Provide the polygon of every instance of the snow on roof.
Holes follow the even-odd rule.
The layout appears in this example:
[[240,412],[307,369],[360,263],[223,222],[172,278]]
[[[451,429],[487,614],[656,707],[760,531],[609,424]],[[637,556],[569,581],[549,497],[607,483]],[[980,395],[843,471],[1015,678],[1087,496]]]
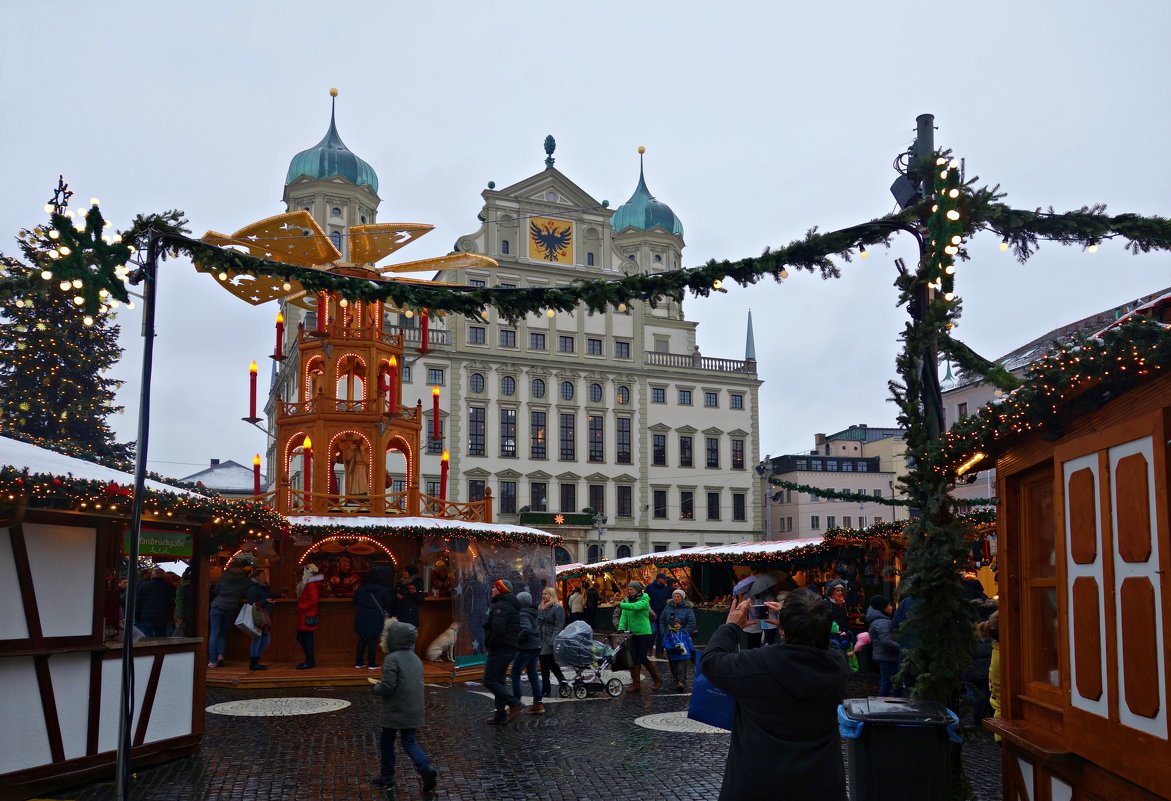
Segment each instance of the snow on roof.
[[[37,473],[61,476],[71,475],[78,479],[117,483],[123,485],[134,485],[135,478],[132,474],[110,468],[77,458],[68,456],[22,441],[0,436],[0,464]],[[148,479],[145,483],[147,489],[182,494],[195,494],[188,490]]]
[[524,535],[547,538],[551,544],[561,543],[563,537],[530,527],[499,523],[488,523],[450,519],[426,517],[394,516],[386,517],[369,517],[361,515],[348,516],[291,516],[287,518],[292,527],[308,527],[329,526],[355,529],[381,527],[422,528],[435,529],[437,533],[447,530],[469,530],[495,533]]
[[821,544],[824,540],[820,537],[787,540],[745,542],[726,545],[698,546],[689,548],[658,552],[594,563],[587,565],[564,565],[557,568],[558,574],[585,570],[591,572],[616,568],[620,568],[638,563],[665,563],[675,561],[687,561],[689,556],[701,555],[705,557],[705,561],[710,561],[714,558],[726,557],[728,562],[733,562],[739,557],[751,556],[753,561],[781,556],[790,551]]
[[[227,460],[179,480],[192,483],[200,482],[205,486],[219,491],[252,493],[254,486],[253,470],[231,460]],[[262,474],[262,487],[265,480]]]

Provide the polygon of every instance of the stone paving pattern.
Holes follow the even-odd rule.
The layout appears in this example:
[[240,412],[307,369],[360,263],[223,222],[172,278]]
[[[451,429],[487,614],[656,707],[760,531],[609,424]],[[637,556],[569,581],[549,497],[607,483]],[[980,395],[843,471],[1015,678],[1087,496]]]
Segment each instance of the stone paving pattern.
[[[609,698],[603,693],[584,700],[553,700],[542,717],[525,714],[506,726],[486,726],[492,704],[477,685],[427,688],[427,723],[418,740],[439,770],[439,800],[547,799],[551,801],[625,801],[661,799],[704,801],[717,798],[728,744],[728,735],[680,733],[653,730],[634,724],[636,717],[686,710],[687,695],[664,692]],[[202,755],[138,771],[131,797],[145,801],[342,801],[373,801],[383,796],[368,780],[378,772],[377,723],[379,701],[364,688],[237,691],[208,688],[207,705],[254,698],[313,697],[350,701],[351,706],[323,714],[271,717],[235,717],[208,713]],[[1001,800],[1000,754],[989,735],[973,728],[963,750],[965,770],[977,801]],[[48,796],[76,801],[115,801],[114,784],[105,781]],[[421,799],[421,788],[410,762],[398,749],[398,799]],[[876,686],[865,675],[852,681],[849,696],[874,695]],[[778,776],[778,799],[783,798],[783,777]]]

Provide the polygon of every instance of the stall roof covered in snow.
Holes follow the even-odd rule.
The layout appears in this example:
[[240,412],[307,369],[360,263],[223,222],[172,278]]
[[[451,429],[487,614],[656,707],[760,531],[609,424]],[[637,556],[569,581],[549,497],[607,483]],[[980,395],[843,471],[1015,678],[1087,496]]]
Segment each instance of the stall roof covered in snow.
[[[10,438],[0,436],[0,465],[9,466],[35,474],[44,474],[58,476],[72,476],[77,479],[116,483],[122,485],[134,485],[135,478],[132,474],[73,457],[57,453],[48,449]],[[146,483],[147,489],[182,494],[195,494],[189,490],[148,479]]]
[[583,565],[564,565],[557,568],[557,575],[583,573],[595,574],[613,569],[621,569],[650,563],[663,564],[674,562],[685,562],[694,557],[705,562],[725,561],[729,563],[739,563],[747,561],[767,561],[771,559],[779,559],[796,550],[821,545],[825,540],[820,537],[787,540],[743,542],[727,545],[700,546],[652,553]]
[[365,528],[433,529],[438,536],[446,531],[457,532],[474,532],[543,540],[547,540],[550,545],[560,544],[564,540],[561,536],[530,527],[500,523],[489,523],[430,517],[397,516],[383,517],[347,516],[291,516],[287,518],[292,529],[321,527],[342,528],[358,530]]

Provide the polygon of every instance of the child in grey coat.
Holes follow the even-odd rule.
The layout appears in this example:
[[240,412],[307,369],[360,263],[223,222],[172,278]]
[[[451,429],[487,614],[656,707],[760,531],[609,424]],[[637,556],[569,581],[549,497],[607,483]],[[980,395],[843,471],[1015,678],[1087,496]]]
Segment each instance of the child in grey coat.
[[373,784],[384,787],[387,799],[394,800],[395,739],[401,733],[403,749],[415,766],[422,779],[424,799],[434,798],[438,774],[416,741],[417,730],[424,724],[424,686],[422,662],[414,651],[417,634],[415,626],[390,617],[385,624],[382,637],[382,648],[386,654],[382,668],[382,677],[380,681],[371,680],[373,693],[382,699],[380,722],[382,729],[380,741],[381,757],[381,773],[372,779]]

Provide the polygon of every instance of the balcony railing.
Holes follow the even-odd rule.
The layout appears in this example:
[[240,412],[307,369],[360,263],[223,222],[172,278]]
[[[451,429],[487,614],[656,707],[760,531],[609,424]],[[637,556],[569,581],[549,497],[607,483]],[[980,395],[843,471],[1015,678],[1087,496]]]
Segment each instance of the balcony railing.
[[696,354],[690,355],[649,351],[645,353],[645,365],[650,366],[691,369],[715,372],[737,373],[756,375],[756,362],[752,360],[737,360],[707,357]]
[[[339,413],[358,414],[368,413],[385,414],[386,399],[382,397],[354,400],[331,399],[320,395],[309,400],[292,402],[278,401],[277,412],[280,418],[306,415]],[[419,406],[400,405],[394,414],[394,418],[414,423],[419,423],[421,411]]]

